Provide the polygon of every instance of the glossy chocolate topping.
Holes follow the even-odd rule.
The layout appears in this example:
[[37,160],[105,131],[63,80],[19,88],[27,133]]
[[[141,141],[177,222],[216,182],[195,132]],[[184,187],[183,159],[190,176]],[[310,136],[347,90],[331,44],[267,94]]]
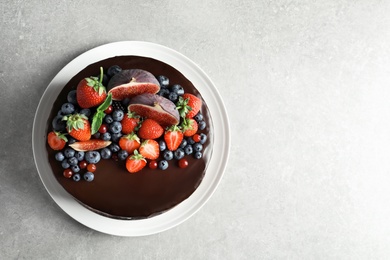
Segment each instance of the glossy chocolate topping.
[[[202,159],[195,159],[190,155],[185,155],[189,163],[188,167],[184,169],[179,168],[176,160],[169,161],[169,168],[164,171],[157,169],[153,170],[146,167],[140,172],[133,174],[127,172],[124,161],[115,161],[111,159],[106,160],[102,159],[97,165],[94,181],[90,182],[82,180],[78,182],[63,177],[63,170],[60,163],[54,159],[55,152],[47,144],[48,159],[56,178],[66,191],[82,204],[92,210],[99,213],[110,217],[124,219],[136,219],[150,217],[168,210],[189,197],[201,183],[212,153],[213,136],[212,131],[213,127],[209,111],[204,101],[201,111],[208,126],[203,131],[208,137],[204,146]],[[162,62],[149,58],[134,56],[117,56],[89,65],[70,80],[63,89],[55,102],[47,126],[47,132],[52,131],[51,122],[66,99],[67,94],[70,90],[75,89],[79,81],[86,77],[98,75],[100,66],[106,71],[111,65],[118,65],[124,69],[136,68],[146,70],[155,75],[166,75],[170,80],[170,84],[179,84],[183,86],[186,92],[194,94],[201,98],[200,94],[189,80],[173,67]]]

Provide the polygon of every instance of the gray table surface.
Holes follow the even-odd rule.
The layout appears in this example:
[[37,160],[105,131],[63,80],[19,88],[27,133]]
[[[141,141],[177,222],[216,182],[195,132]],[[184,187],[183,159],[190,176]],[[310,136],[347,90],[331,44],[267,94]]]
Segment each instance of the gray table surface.
[[[113,1],[2,1],[0,5],[0,84],[1,90],[0,145],[0,259],[142,259],[389,259],[390,255],[390,31],[390,6],[388,1],[293,1],[289,0],[271,1],[257,0],[235,1]],[[59,70],[79,54],[102,44],[124,40],[137,40],[158,43],[179,51],[199,65],[215,83],[226,105],[231,123],[232,143],[230,157],[224,177],[214,195],[202,209],[181,225],[156,235],[134,238],[119,237],[103,234],[79,224],[61,210],[45,190],[34,164],[31,144],[33,117],[42,93]]]

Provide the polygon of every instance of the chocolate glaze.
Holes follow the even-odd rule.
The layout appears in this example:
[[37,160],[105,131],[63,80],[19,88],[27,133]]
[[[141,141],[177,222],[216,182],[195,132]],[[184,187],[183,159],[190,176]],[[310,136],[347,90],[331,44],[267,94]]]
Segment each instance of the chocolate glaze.
[[[207,168],[212,152],[213,137],[212,132],[213,127],[209,111],[204,101],[201,111],[207,124],[206,130],[201,131],[207,134],[208,139],[204,146],[202,159],[196,160],[190,155],[186,156],[190,165],[184,169],[178,168],[176,160],[169,161],[169,168],[164,171],[158,169],[152,170],[146,167],[140,172],[133,174],[127,172],[124,161],[102,160],[98,163],[94,181],[88,182],[82,180],[78,182],[62,177],[63,170],[59,162],[54,159],[55,152],[47,144],[47,155],[54,175],[63,188],[84,206],[100,214],[110,217],[122,219],[135,219],[151,217],[170,209],[189,197],[201,183]],[[190,81],[176,69],[162,62],[149,58],[134,56],[116,56],[90,65],[81,71],[70,80],[62,90],[54,104],[47,126],[47,133],[51,131],[51,122],[66,99],[67,94],[70,90],[75,89],[79,81],[86,77],[98,75],[100,66],[106,71],[111,65],[118,65],[124,69],[138,68],[146,70],[155,75],[164,75],[170,78],[170,84],[181,84],[186,92],[194,94],[201,98],[200,94]]]

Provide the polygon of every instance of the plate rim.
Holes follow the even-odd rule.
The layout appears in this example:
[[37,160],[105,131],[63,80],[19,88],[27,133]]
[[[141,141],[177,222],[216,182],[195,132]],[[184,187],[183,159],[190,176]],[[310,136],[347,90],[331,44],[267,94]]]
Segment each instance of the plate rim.
[[[212,196],[218,187],[225,172],[229,158],[231,141],[230,124],[226,108],[218,89],[206,73],[194,62],[179,52],[168,47],[156,43],[141,41],[119,41],[105,44],[95,47],[82,53],[65,65],[55,76],[47,86],[39,102],[35,112],[32,130],[32,145],[34,161],[39,176],[46,190],[59,207],[78,222],[90,228],[103,233],[120,236],[142,236],[156,234],[172,228],[184,222],[201,209]],[[215,133],[220,135],[214,135],[213,152],[204,178],[200,185],[190,197],[173,208],[157,216],[145,219],[135,220],[120,220],[102,216],[87,209],[76,201],[57,181],[52,172],[47,173],[48,167],[44,165],[44,160],[39,160],[39,152],[42,152],[42,138],[44,147],[46,140],[37,126],[42,127],[42,123],[46,127],[47,117],[41,115],[51,113],[42,111],[47,98],[56,97],[63,85],[81,70],[91,64],[110,57],[134,55],[152,58],[159,60],[174,67],[192,81],[207,103],[212,117]],[[206,174],[211,170],[217,170],[216,174]],[[195,84],[197,82],[205,84],[200,87]],[[54,104],[52,100],[50,107]],[[216,156],[221,156],[219,160]],[[42,122],[45,117],[46,121]]]

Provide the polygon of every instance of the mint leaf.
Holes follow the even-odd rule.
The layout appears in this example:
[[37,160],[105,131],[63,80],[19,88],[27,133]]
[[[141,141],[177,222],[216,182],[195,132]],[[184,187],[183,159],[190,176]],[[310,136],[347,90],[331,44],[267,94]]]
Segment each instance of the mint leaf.
[[92,121],[91,128],[91,132],[92,136],[93,134],[97,133],[102,123],[104,117],[104,113],[101,111],[97,111],[94,115]]
[[106,98],[104,102],[97,108],[97,111],[104,112],[110,105],[112,101],[112,93],[109,93]]

